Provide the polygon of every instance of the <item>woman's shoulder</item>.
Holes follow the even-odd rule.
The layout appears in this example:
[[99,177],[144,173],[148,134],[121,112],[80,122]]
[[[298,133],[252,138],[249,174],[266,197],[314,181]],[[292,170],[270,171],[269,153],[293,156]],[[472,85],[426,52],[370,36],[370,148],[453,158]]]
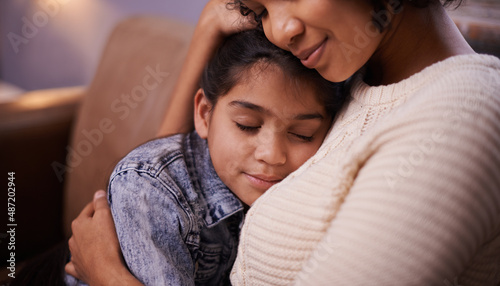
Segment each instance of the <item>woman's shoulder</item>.
[[[398,88],[405,91],[399,104],[392,113],[393,117],[388,120],[415,121],[420,122],[424,121],[436,127],[441,126],[444,130],[453,129],[455,133],[459,131],[454,128],[456,124],[460,122],[460,133],[470,131],[476,133],[486,128],[497,130],[496,125],[500,117],[500,59],[487,55],[474,54],[455,56],[437,63],[425,69],[406,82],[398,83]],[[473,130],[467,130],[466,125]]]
[[354,76],[350,82],[352,99],[363,106],[373,108],[386,108],[393,109],[408,101],[418,101],[433,100],[439,97],[450,97],[450,101],[456,101],[473,95],[480,94],[484,96],[497,97],[500,89],[500,59],[490,55],[472,54],[468,55],[460,55],[451,57],[427,67],[421,71],[399,82],[390,85],[370,86],[363,81],[364,74],[361,72]]
[[476,92],[487,93],[495,95],[500,83],[500,59],[490,55],[475,54],[469,55],[454,56],[436,64],[434,69],[429,74],[429,76],[434,76],[434,82],[439,83],[445,88],[451,88],[453,91],[459,89],[466,93],[469,92]]
[[430,67],[426,70],[422,71],[422,78],[418,83],[420,86],[414,94],[408,95],[408,103],[413,103],[415,109],[431,108],[437,112],[449,113],[454,112],[462,113],[461,117],[464,118],[468,114],[472,117],[481,117],[487,114],[484,111],[489,110],[496,114],[500,113],[500,60],[494,56],[474,54],[475,55],[462,55],[449,58]]
[[[500,60],[494,56],[473,54],[456,56],[434,64],[409,78],[398,83],[386,86],[367,86],[359,76],[353,86],[353,100],[350,104],[355,112],[351,117],[363,119],[363,128],[374,137],[384,134],[391,134],[400,139],[400,134],[406,134],[402,140],[408,139],[410,135],[416,138],[427,138],[438,130],[437,134],[446,133],[439,138],[448,138],[443,144],[454,144],[458,142],[471,142],[472,138],[486,142],[492,141],[492,135],[496,138],[500,138],[500,131],[497,126],[500,119]],[[348,107],[346,114],[350,115]],[[345,122],[351,120],[346,117]]]

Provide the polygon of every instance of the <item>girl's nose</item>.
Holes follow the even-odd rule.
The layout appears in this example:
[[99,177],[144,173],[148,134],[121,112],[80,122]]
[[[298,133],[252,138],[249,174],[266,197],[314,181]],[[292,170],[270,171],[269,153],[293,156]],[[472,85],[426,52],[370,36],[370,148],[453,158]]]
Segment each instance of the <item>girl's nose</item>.
[[270,165],[281,165],[285,164],[286,160],[286,147],[276,135],[267,133],[269,134],[265,134],[261,135],[256,142],[255,151],[255,156],[256,160],[264,162]]

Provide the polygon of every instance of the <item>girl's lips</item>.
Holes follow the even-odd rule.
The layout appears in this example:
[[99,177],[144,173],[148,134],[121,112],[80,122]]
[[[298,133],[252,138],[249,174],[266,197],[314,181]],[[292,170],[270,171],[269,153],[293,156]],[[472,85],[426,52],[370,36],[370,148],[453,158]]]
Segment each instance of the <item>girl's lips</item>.
[[252,175],[245,173],[245,175],[249,181],[251,185],[259,189],[261,189],[265,191],[275,184],[281,181],[282,180],[281,178],[264,176],[265,175]]
[[323,53],[325,49],[326,43],[326,39],[315,49],[306,57],[301,59],[301,63],[305,66],[312,69],[316,67],[320,60]]

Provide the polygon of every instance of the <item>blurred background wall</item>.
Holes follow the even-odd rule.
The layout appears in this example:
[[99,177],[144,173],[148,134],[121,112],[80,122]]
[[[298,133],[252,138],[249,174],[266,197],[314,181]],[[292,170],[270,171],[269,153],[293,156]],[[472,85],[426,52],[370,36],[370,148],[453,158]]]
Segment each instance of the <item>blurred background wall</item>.
[[129,16],[136,14],[148,14],[172,17],[190,23],[196,23],[198,17],[207,0],[53,0],[0,0],[0,79],[27,90],[89,84],[91,80],[107,37],[116,23]]

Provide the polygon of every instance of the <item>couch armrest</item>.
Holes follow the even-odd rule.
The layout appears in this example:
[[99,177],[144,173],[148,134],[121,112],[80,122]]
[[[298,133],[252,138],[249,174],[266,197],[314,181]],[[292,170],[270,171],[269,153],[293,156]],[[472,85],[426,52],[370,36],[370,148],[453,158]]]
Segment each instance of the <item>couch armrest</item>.
[[38,90],[24,93],[12,101],[0,103],[0,133],[18,131],[24,128],[35,128],[38,126],[44,126],[53,122],[57,122],[64,118],[72,118],[76,111],[78,105],[83,97],[85,89],[82,85],[76,87],[72,87]]
[[[12,101],[0,103],[0,173],[6,181],[8,172],[15,172],[15,211],[14,218],[17,225],[16,232],[16,261],[20,262],[42,252],[63,239],[62,228],[62,220],[63,184],[54,169],[53,162],[65,162],[66,152],[76,110],[84,94],[84,87],[72,87],[34,91],[25,93]],[[0,252],[0,257],[9,257],[7,247],[1,247]],[[7,202],[7,190],[4,189],[2,202]],[[6,265],[6,259],[0,265]]]

